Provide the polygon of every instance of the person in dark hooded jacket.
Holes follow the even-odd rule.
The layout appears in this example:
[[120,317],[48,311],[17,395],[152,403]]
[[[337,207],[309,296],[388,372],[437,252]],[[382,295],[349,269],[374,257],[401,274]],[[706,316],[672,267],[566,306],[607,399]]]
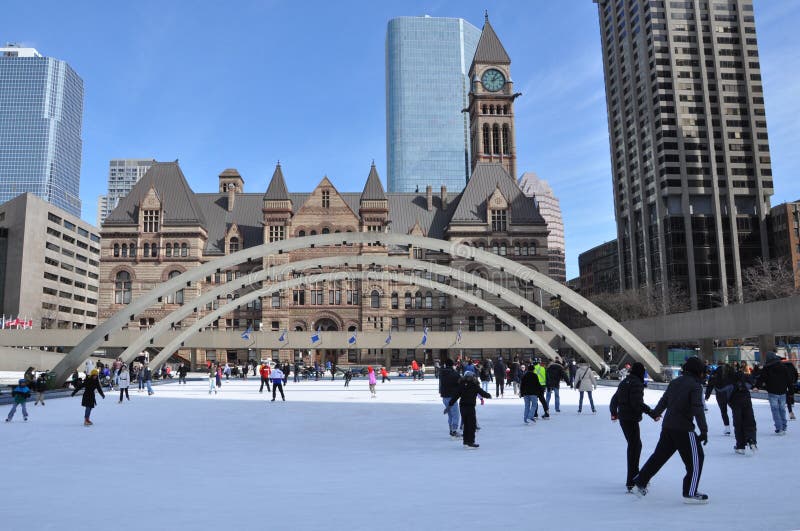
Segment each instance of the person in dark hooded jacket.
[[761,388],[766,389],[775,427],[775,435],[785,435],[787,430],[786,395],[790,387],[790,382],[791,376],[788,368],[774,352],[769,352],[766,357],[766,362],[764,367],[757,377],[754,388]]
[[446,358],[444,362],[444,367],[439,370],[439,393],[448,414],[448,419],[449,433],[451,437],[458,437],[457,431],[461,421],[459,411],[454,405],[449,405],[450,399],[458,393],[460,377],[453,367],[453,362],[450,358]]
[[[666,411],[659,440],[653,453],[633,480],[635,487],[632,491],[640,497],[647,495],[647,486],[650,480],[677,451],[684,463],[686,469],[682,491],[685,504],[708,504],[708,496],[697,490],[703,467],[704,454],[700,443],[708,444],[708,428],[704,413],[702,382],[706,365],[697,357],[692,355],[684,365],[682,375],[671,381],[650,417],[658,420],[662,412]],[[694,420],[700,430],[700,435],[696,435]]]
[[643,400],[645,368],[641,362],[634,362],[628,374],[619,385],[610,402],[611,421],[618,421],[627,442],[627,465],[626,488],[630,493],[634,486],[633,478],[639,473],[639,464],[642,447],[639,424],[643,414],[651,415],[652,410]]
[[537,400],[542,392],[542,387],[538,376],[535,374],[533,365],[529,365],[521,379],[519,396],[523,398],[524,402],[524,423],[536,422],[536,414],[538,410],[538,404]]
[[[475,442],[475,435],[477,424],[475,408],[476,404],[476,399],[478,395],[488,399],[492,398],[490,394],[482,390],[476,380],[474,374],[470,372],[466,372],[460,380],[455,396],[451,396],[448,406],[452,406],[459,401],[459,408],[464,427],[463,432],[463,444],[465,448],[471,449],[475,449],[479,447]],[[448,414],[448,407],[445,407],[444,414]]]
[[93,424],[90,419],[91,411],[96,405],[95,391],[99,392],[102,397],[105,398],[102,388],[98,378],[99,371],[97,369],[93,369],[84,381],[72,392],[71,396],[75,396],[79,390],[83,389],[84,390],[81,403],[85,410],[85,417],[84,426],[90,426]]
[[736,441],[734,449],[737,454],[746,454],[745,449],[748,448],[753,452],[757,450],[757,443],[756,439],[757,429],[752,403],[750,391],[750,386],[747,380],[747,376],[742,371],[734,373],[733,384],[733,389],[730,396],[729,403],[733,413],[733,419],[734,433]]
[[721,363],[711,376],[708,383],[705,394],[705,400],[707,401],[714,390],[720,410],[724,426],[724,435],[730,435],[730,422],[728,412],[729,401],[734,388],[734,384],[736,380],[733,368],[727,364]]

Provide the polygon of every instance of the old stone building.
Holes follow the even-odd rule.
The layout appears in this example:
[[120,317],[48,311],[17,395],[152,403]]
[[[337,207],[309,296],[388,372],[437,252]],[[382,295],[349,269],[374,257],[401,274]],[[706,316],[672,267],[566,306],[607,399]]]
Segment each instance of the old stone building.
[[[548,273],[547,228],[533,201],[520,191],[513,174],[516,157],[510,60],[487,20],[470,71],[472,90],[469,107],[475,156],[470,180],[463,191],[450,197],[444,186],[411,193],[386,193],[373,163],[361,192],[342,192],[325,176],[310,193],[290,193],[279,163],[264,193],[245,192],[245,181],[235,168],[220,173],[217,193],[196,193],[190,188],[177,162],[155,163],[106,220],[102,229],[100,317],[105,319],[140,294],[171,277],[207,261],[267,242],[328,233],[366,232],[412,234],[475,246],[521,262],[543,273]],[[307,285],[281,293],[270,293],[251,304],[235,308],[235,296],[203,307],[175,327],[186,327],[218,304],[232,304],[232,311],[213,324],[214,329],[237,330],[339,331],[439,330],[501,330],[508,327],[485,311],[432,291],[387,280],[378,282],[354,280]],[[202,292],[223,283],[235,281],[262,267],[331,255],[402,255],[448,265],[502,282],[521,293],[527,289],[476,262],[422,250],[371,245],[339,245],[295,250],[222,270],[168,297],[130,322],[128,327],[150,327],[179,305],[188,304]],[[213,359],[224,361],[269,356],[287,359],[298,353],[277,350],[278,346],[258,345],[259,352],[245,350],[196,352],[195,362]],[[384,360],[384,353],[352,350],[315,352],[318,359],[332,358],[340,362]],[[401,364],[414,357],[430,359],[445,353],[391,350],[392,362]],[[508,311],[533,326],[533,320],[509,307]],[[496,352],[464,352],[478,357]],[[504,306],[497,298],[491,302]]]

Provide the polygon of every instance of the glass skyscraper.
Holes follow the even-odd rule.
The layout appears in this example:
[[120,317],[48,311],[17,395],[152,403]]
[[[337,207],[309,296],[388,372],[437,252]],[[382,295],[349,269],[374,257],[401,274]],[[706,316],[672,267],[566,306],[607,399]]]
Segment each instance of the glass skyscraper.
[[386,41],[386,80],[388,192],[411,192],[424,189],[428,185],[443,185],[457,193],[463,189],[469,176],[470,166],[469,116],[463,111],[468,105],[469,81],[467,75],[481,34],[480,30],[462,19],[452,18],[400,17],[389,20]]
[[110,161],[109,165],[108,184],[108,193],[98,198],[97,226],[100,227],[107,217],[117,206],[120,200],[128,194],[136,183],[137,183],[156,161],[152,159],[115,159]]
[[83,102],[83,81],[66,62],[42,56],[34,49],[10,45],[0,48],[0,205],[25,192],[30,192],[76,216],[81,214],[79,191],[82,145],[81,133]]

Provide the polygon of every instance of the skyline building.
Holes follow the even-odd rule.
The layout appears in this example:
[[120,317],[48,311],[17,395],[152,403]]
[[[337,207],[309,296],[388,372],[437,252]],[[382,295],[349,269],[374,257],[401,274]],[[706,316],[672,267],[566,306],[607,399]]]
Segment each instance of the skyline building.
[[153,159],[112,159],[109,163],[107,194],[98,197],[97,227],[100,227],[107,217],[119,203],[120,199],[126,196],[152,165],[156,161]]
[[81,215],[80,181],[82,146],[83,81],[65,61],[43,56],[35,49],[10,44],[0,48],[0,203],[4,203],[23,193],[30,192],[76,216]]
[[467,108],[469,87],[468,70],[475,54],[481,30],[461,18],[422,17],[396,17],[388,22],[386,38],[386,107],[388,186],[388,192],[413,192],[425,189],[428,184],[434,187],[444,186],[454,194],[464,189],[471,170],[470,135],[469,115],[462,111]]
[[641,288],[661,290],[664,297],[685,295],[693,309],[712,307],[742,300],[742,271],[761,257],[768,257],[767,216],[773,191],[772,173],[753,6],[751,0],[704,1],[594,0],[598,9],[603,54],[621,289]]
[[519,185],[524,194],[535,199],[540,213],[547,223],[548,231],[548,254],[550,258],[548,275],[559,282],[566,283],[565,242],[563,218],[559,200],[553,192],[548,182],[540,178],[533,172],[525,172],[519,179]]

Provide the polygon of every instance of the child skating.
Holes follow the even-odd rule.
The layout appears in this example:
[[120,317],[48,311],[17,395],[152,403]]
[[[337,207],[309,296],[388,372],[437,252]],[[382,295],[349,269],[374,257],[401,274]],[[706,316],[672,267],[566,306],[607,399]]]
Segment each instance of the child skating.
[[371,398],[376,398],[376,385],[377,381],[375,371],[370,365],[368,368],[368,381]]
[[[458,390],[455,396],[451,397],[449,402],[449,406],[453,406],[458,400],[460,412],[463,423],[463,446],[468,449],[476,449],[480,446],[475,443],[475,434],[477,426],[477,422],[475,409],[477,396],[479,395],[484,398],[492,398],[490,394],[482,390],[476,381],[473,372],[466,372],[459,382]],[[444,414],[448,414],[448,407],[445,407]]]
[[5,422],[11,422],[19,405],[21,405],[24,421],[28,421],[28,415],[26,407],[26,402],[31,394],[30,388],[28,387],[26,379],[19,379],[18,384],[12,391],[13,405]]

